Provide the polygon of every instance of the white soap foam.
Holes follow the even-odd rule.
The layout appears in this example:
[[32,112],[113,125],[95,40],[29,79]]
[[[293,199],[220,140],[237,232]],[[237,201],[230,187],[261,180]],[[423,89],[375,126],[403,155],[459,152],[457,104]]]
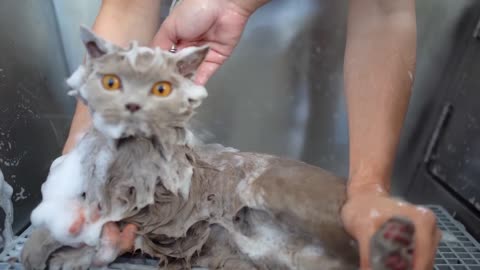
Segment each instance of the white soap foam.
[[[82,169],[82,165],[83,155],[89,152],[88,143],[85,143],[85,148],[80,145],[71,152],[56,159],[52,164],[47,180],[42,186],[42,201],[33,211],[31,215],[31,221],[33,226],[38,227],[44,227],[48,229],[56,240],[66,245],[77,246],[81,244],[85,244],[93,246],[98,243],[102,227],[107,221],[117,221],[122,218],[120,213],[113,213],[93,223],[89,219],[89,208],[84,201],[81,196],[87,187],[87,180]],[[69,229],[78,217],[81,208],[85,210],[86,222],[83,226],[79,234],[73,235],[69,233]],[[105,165],[109,163],[105,160],[109,157],[103,154],[95,156],[98,164]],[[97,170],[102,170],[98,166]]]
[[279,231],[267,226],[257,226],[257,232],[256,237],[251,238],[244,235],[238,232],[234,232],[234,237],[235,241],[242,252],[248,256],[253,259],[260,259],[271,256],[275,257],[279,260],[290,265],[291,261],[288,259],[292,257],[292,254],[289,254],[285,251],[287,250],[286,246],[287,240],[282,232]]
[[[106,178],[105,174],[112,158],[111,154],[107,146],[101,149],[96,149],[95,155],[92,155],[92,147],[98,147],[98,144],[94,143],[95,138],[91,137],[84,137],[73,151],[67,154],[58,158],[52,163],[49,174],[45,182],[42,186],[42,201],[34,210],[31,215],[31,221],[33,226],[47,228],[55,239],[63,244],[75,247],[84,244],[94,246],[99,243],[101,233],[103,225],[110,221],[118,221],[123,218],[121,209],[114,211],[107,216],[104,216],[95,222],[92,222],[89,217],[91,217],[90,208],[97,206],[87,205],[82,195],[88,188],[95,188],[89,185],[89,175],[84,175],[86,171],[81,161],[94,159],[95,169],[95,177],[100,181]],[[81,210],[85,213],[85,222],[76,236],[69,233],[69,229],[78,218]]]
[[248,237],[238,232],[233,232],[234,239],[240,250],[254,260],[259,260],[267,258],[274,260],[289,267],[289,269],[299,269],[298,259],[299,260],[303,261],[310,258],[313,260],[324,255],[324,249],[320,246],[307,245],[298,251],[298,247],[292,245],[283,231],[265,224],[256,224],[255,229],[255,233],[253,237]]
[[452,233],[447,231],[442,231],[441,243],[442,242],[460,242],[456,236]]
[[13,205],[11,199],[13,192],[13,188],[5,181],[4,176],[0,169],[0,208],[2,208],[5,214],[4,229],[2,234],[0,238],[4,238],[0,241],[0,245],[7,247],[12,240],[13,240],[14,236],[12,228],[13,220],[13,210],[14,212]]
[[77,149],[68,154],[58,158],[52,163],[47,180],[43,184],[41,189],[42,193],[42,201],[33,211],[31,215],[31,221],[33,226],[47,227],[58,241],[72,244],[72,237],[68,234],[68,230],[78,215],[79,208],[83,206],[79,199],[84,189],[85,181],[82,173],[81,164],[81,153]]
[[78,89],[84,82],[86,78],[87,73],[84,66],[79,66],[75,72],[67,79],[66,83],[73,89]]
[[104,134],[111,138],[116,139],[120,138],[124,132],[125,132],[126,128],[124,124],[111,124],[107,123],[103,117],[97,114],[93,114],[93,123],[95,127],[96,128]]
[[[308,269],[312,269],[306,265],[312,266],[318,263],[318,258],[322,257],[322,265],[327,269],[339,269],[340,265],[340,261],[327,259],[324,248],[320,245],[307,245],[303,247],[298,246],[288,238],[285,232],[275,227],[264,224],[257,223],[253,225],[254,233],[252,237],[248,237],[237,231],[232,232],[235,241],[240,250],[249,257],[255,260],[260,260],[264,259],[273,260],[288,267],[293,270]],[[317,264],[314,269],[319,269]]]

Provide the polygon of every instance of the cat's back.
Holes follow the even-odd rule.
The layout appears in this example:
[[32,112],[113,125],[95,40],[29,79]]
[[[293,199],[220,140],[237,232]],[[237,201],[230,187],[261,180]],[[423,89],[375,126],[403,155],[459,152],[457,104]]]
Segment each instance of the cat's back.
[[[197,154],[217,171],[212,175],[216,182],[215,187],[227,188],[228,192],[222,192],[233,202],[230,209],[234,217],[242,214],[245,209],[255,209],[267,214],[266,217],[273,218],[274,224],[279,224],[284,233],[291,232],[298,236],[305,235],[317,240],[322,248],[330,258],[338,258],[341,264],[354,265],[357,259],[356,251],[351,238],[344,229],[341,220],[340,213],[346,197],[345,179],[337,176],[321,168],[299,161],[266,154],[246,152],[240,152],[230,148],[224,148],[219,145],[197,147]],[[255,216],[248,223],[257,229],[269,224],[261,221]],[[242,240],[238,243],[241,247]]]
[[[281,157],[259,153],[241,152],[231,148],[226,148],[219,145],[209,145],[196,148],[196,152],[202,160],[215,169],[207,178],[214,182],[211,186],[220,187],[229,190],[227,194],[234,203],[231,207],[235,211],[244,206],[255,208],[262,208],[266,207],[278,214],[284,214],[293,215],[312,231],[316,231],[317,221],[321,221],[323,225],[334,228],[341,227],[340,211],[346,199],[346,179],[335,175],[327,170],[299,161]],[[285,213],[287,209],[290,213]]]

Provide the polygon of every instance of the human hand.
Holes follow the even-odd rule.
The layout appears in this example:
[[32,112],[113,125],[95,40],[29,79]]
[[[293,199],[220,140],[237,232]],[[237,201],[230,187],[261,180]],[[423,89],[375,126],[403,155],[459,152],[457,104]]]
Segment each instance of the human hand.
[[228,58],[239,41],[249,16],[260,6],[266,1],[259,0],[255,1],[250,0],[241,2],[243,1],[225,0],[212,0],[208,1],[200,0],[183,0],[177,5],[163,23],[153,40],[153,46],[157,46],[165,50],[170,49],[174,43],[178,50],[190,46],[210,45],[210,50],[204,61],[198,69],[195,78],[195,82],[204,85],[214,73]]
[[93,266],[100,267],[106,266],[118,258],[117,257],[129,252],[133,252],[138,229],[136,225],[132,224],[127,224],[121,229],[116,223],[112,222],[108,222],[103,226],[101,240],[93,261]]
[[429,270],[433,269],[433,263],[438,243],[441,237],[441,233],[436,224],[436,217],[430,210],[393,199],[389,195],[382,191],[367,189],[363,189],[349,193],[349,197],[342,210],[342,219],[346,229],[358,242],[360,250],[360,265],[362,270],[371,269],[370,254],[370,243],[372,237],[380,227],[384,223],[390,218],[394,216],[405,217],[412,221],[415,227],[414,244],[413,270]]
[[[138,229],[136,225],[132,224],[127,224],[121,228],[114,222],[108,222],[103,225],[99,245],[92,262],[93,266],[102,267],[107,265],[115,260],[119,256],[125,253],[133,251],[136,236]],[[94,203],[91,208],[81,207],[74,209],[75,213],[75,219],[68,229],[71,236],[77,236],[86,228],[84,227],[97,222],[101,217],[99,210]]]

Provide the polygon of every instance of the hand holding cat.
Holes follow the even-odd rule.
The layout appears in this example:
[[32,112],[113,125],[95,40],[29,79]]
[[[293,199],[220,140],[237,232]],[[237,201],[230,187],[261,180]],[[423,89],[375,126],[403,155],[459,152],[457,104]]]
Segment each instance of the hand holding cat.
[[195,81],[203,86],[214,73],[228,58],[239,41],[246,23],[249,17],[256,8],[260,1],[249,1],[254,3],[248,6],[229,0],[208,1],[198,0],[183,0],[174,9],[164,22],[153,40],[153,46],[158,46],[166,50],[170,49],[174,43],[178,50],[190,46],[196,46],[208,44],[211,48],[205,60],[197,71]]
[[[361,270],[370,269],[371,265],[370,258],[370,244],[371,239],[374,234],[386,220],[393,216],[400,216],[405,217],[411,220],[415,227],[414,243],[413,266],[414,270],[432,270],[437,245],[442,235],[436,225],[436,219],[434,214],[428,209],[412,205],[408,203],[397,201],[384,192],[380,192],[367,189],[361,189],[349,193],[349,198],[344,206],[342,210],[342,218],[347,231],[357,239],[360,249]],[[401,242],[406,239],[397,239]],[[410,244],[407,240],[406,245]]]

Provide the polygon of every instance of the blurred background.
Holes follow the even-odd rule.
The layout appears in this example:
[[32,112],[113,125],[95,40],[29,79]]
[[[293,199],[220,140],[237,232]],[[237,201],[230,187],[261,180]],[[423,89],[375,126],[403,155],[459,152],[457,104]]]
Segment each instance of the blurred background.
[[[329,1],[307,0],[276,0],[260,9],[249,21],[242,39],[233,56],[207,85],[210,96],[200,109],[196,119],[198,124],[211,135],[207,139],[244,150],[263,152],[299,159],[322,167],[342,176],[348,176],[348,134],[345,101],[343,91],[343,59],[345,39],[346,0]],[[478,23],[480,16],[480,2],[473,0],[417,0],[418,32],[417,66],[414,89],[397,157],[393,182],[395,194],[415,203],[441,205],[465,225],[469,232],[480,240],[480,105],[480,45]],[[59,156],[66,138],[75,103],[74,99],[67,96],[66,78],[79,64],[85,52],[78,36],[79,24],[91,25],[98,11],[100,0],[67,1],[59,0],[1,0],[0,5],[0,144],[0,169],[14,189],[13,200],[15,211],[14,231],[18,233],[28,225],[30,212],[40,199],[40,187],[46,176],[52,160]],[[169,1],[164,0],[163,17],[168,9]],[[5,214],[0,210],[0,224]]]

